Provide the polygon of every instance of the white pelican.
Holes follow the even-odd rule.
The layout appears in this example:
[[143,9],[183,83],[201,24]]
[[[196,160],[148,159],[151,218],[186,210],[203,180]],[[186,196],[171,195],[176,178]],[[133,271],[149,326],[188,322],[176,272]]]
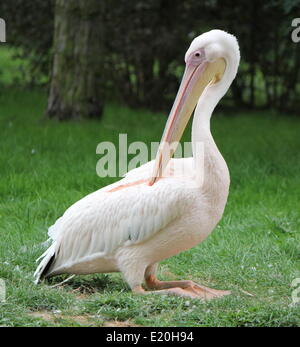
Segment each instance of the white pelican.
[[[192,298],[209,299],[229,294],[229,291],[210,289],[190,281],[160,281],[156,278],[157,266],[160,261],[175,255],[196,245],[204,240],[216,226],[222,216],[227,199],[230,181],[227,165],[216,145],[210,131],[210,119],[214,108],[227,91],[236,75],[240,58],[239,47],[235,37],[221,30],[213,30],[199,36],[193,40],[185,56],[186,68],[178,93],[168,119],[156,160],[130,171],[123,179],[88,195],[71,206],[49,229],[48,234],[53,243],[39,259],[43,258],[35,272],[36,283],[43,278],[63,273],[78,274],[121,272],[133,292],[144,294],[148,293],[169,294]],[[169,153],[168,161],[162,159],[167,144],[178,142],[196,105],[193,122],[192,135],[193,157],[184,159],[170,159],[173,153]],[[188,174],[182,176],[161,177],[168,165],[175,167],[181,165]],[[198,157],[194,150],[197,143],[204,143],[204,158]],[[146,291],[142,286],[143,280],[150,291]]]

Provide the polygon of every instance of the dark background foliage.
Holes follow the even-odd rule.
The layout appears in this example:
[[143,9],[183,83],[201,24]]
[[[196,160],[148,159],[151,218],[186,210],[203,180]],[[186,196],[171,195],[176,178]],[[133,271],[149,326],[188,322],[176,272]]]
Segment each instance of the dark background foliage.
[[[292,19],[300,15],[300,0],[280,0],[258,1],[208,0],[204,1],[194,0],[181,1],[177,0],[104,0],[98,3],[104,7],[103,15],[99,21],[99,30],[103,31],[103,39],[101,56],[98,63],[103,65],[102,74],[102,86],[107,98],[118,100],[133,107],[146,107],[151,109],[168,110],[175,95],[183,68],[183,61],[185,50],[193,38],[203,32],[215,28],[223,29],[237,36],[240,44],[242,59],[239,74],[223,104],[241,108],[265,108],[288,112],[296,113],[300,106],[300,88],[299,84],[300,64],[300,45],[291,41]],[[36,1],[30,0],[2,0],[0,4],[0,16],[7,21],[7,39],[9,44],[22,48],[18,53],[30,60],[31,75],[31,84],[37,84],[39,74],[50,76],[53,48],[55,0]]]

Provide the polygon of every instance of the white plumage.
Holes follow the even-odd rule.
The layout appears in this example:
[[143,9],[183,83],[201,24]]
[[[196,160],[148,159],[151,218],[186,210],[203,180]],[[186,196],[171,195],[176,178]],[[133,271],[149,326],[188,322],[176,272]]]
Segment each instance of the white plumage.
[[[215,30],[195,38],[186,56],[187,66],[191,66],[194,72],[183,92],[194,94],[194,89],[188,89],[197,84],[205,67],[220,58],[226,60],[226,69],[222,76],[212,74],[197,97],[198,102],[194,117],[192,138],[193,146],[200,141],[204,146],[204,169],[201,185],[199,182],[200,158],[195,157],[184,159],[171,159],[166,169],[161,167],[159,153],[157,159],[129,172],[123,179],[88,195],[71,206],[49,229],[49,236],[52,241],[50,248],[41,256],[42,260],[35,273],[36,283],[42,278],[63,273],[82,274],[121,271],[132,289],[137,292],[144,293],[141,286],[144,277],[149,288],[161,289],[157,293],[167,293],[185,296],[207,298],[228,294],[228,292],[218,291],[203,287],[190,281],[160,282],[155,277],[157,265],[160,261],[192,247],[204,240],[214,228],[222,216],[227,198],[229,186],[229,175],[226,163],[217,148],[210,132],[209,120],[214,107],[227,90],[236,74],[239,60],[239,51],[236,38],[224,32]],[[168,141],[180,139],[181,133],[176,133],[180,125],[179,121],[193,111],[194,104],[186,111],[184,102],[193,102],[184,94],[178,96],[169,117],[163,140]],[[176,173],[172,176],[160,178],[159,169]],[[184,167],[184,175],[176,176],[177,167]],[[195,60],[199,51],[202,55],[201,60]],[[152,180],[152,185],[148,184],[153,176],[153,172],[157,172]],[[218,77],[217,81],[211,82],[214,76]],[[184,120],[182,128],[187,124]]]

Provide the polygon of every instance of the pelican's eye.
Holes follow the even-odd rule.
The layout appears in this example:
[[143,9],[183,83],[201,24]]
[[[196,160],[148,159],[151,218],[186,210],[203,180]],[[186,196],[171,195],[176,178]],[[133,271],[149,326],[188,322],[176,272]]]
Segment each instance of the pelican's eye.
[[196,66],[202,63],[205,59],[205,53],[204,48],[200,48],[196,50],[189,55],[186,61],[186,63],[188,63],[192,65]]

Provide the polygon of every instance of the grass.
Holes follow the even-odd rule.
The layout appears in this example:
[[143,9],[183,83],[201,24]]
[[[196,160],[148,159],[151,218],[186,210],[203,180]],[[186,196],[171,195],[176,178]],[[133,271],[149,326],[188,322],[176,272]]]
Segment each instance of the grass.
[[[102,121],[86,121],[60,124],[55,121],[42,120],[46,99],[45,93],[34,91],[5,90],[0,97],[1,150],[0,155],[0,277],[6,281],[7,301],[0,304],[0,326],[82,326],[125,325],[160,326],[300,326],[300,305],[292,306],[292,280],[300,276],[299,266],[300,254],[299,237],[300,219],[299,203],[300,189],[300,120],[263,113],[247,113],[225,116],[221,113],[211,121],[215,139],[227,161],[231,174],[231,189],[228,203],[221,223],[206,241],[194,248],[162,262],[159,276],[164,279],[192,279],[206,285],[222,289],[231,289],[233,294],[223,299],[205,303],[193,300],[153,295],[142,297],[132,294],[120,274],[104,274],[76,277],[60,287],[50,287],[65,278],[59,277],[35,287],[32,276],[36,265],[35,261],[43,249],[40,243],[46,240],[47,228],[63,213],[66,208],[83,196],[112,182],[112,178],[99,178],[96,174],[96,164],[100,157],[96,153],[96,146],[101,141],[117,142],[119,133],[128,133],[128,142],[142,140],[148,143],[159,140],[165,121],[165,116],[144,111],[133,111],[120,106],[110,105],[106,108]],[[189,128],[185,135],[185,140],[189,140]]]

